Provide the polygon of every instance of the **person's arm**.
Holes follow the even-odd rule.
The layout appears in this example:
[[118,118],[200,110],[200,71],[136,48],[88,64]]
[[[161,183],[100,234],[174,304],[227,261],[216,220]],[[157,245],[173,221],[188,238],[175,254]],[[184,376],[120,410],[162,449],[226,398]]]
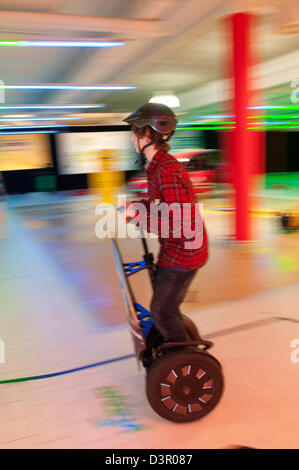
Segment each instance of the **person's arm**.
[[[191,227],[190,217],[194,209],[190,203],[190,216],[186,210],[184,218],[183,204],[192,202],[190,196],[183,185],[181,178],[175,173],[168,173],[164,171],[160,171],[157,175],[157,184],[159,188],[159,199],[140,201],[138,205],[134,203],[131,207],[135,206],[138,211],[137,223],[148,232],[170,239],[185,239],[184,235],[188,234],[188,223]],[[185,222],[185,232],[182,230]],[[141,203],[145,204],[142,206],[139,205]]]
[[[151,181],[147,183],[151,186],[151,191],[152,198],[143,199],[134,201],[126,201],[126,217],[131,220],[128,221],[134,223],[138,226],[140,218],[144,213],[150,214],[151,203],[156,202],[161,200],[161,195],[158,189],[154,183]],[[139,213],[140,215],[139,220],[134,220]]]
[[118,209],[121,212],[123,212],[127,223],[134,223],[138,226],[139,221],[135,219],[139,212],[141,207],[146,213],[150,213],[150,207],[151,201],[148,199],[143,199],[141,200],[131,201],[127,201],[121,200]]

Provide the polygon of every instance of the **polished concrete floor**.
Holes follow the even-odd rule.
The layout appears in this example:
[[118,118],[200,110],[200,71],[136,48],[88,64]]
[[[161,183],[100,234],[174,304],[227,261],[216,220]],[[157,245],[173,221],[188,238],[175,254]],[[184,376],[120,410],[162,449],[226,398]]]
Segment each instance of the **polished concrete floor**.
[[[10,197],[1,202],[0,213],[0,338],[5,347],[0,368],[0,448],[200,448],[220,448],[235,444],[261,448],[299,448],[299,366],[293,341],[298,338],[299,233],[283,233],[273,210],[292,208],[293,200],[266,198],[255,201],[257,210],[252,216],[255,231],[254,242],[243,243],[231,242],[233,214],[228,200],[214,199],[204,201],[204,214],[210,242],[210,256],[207,265],[199,271],[182,308],[198,326],[203,336],[213,339],[215,345],[212,352],[222,363],[225,377],[225,393],[213,412],[200,421],[187,424],[176,424],[165,421],[153,412],[146,399],[144,372],[137,367],[118,283],[110,238],[101,240],[95,236],[95,202],[93,197],[26,195]],[[138,301],[148,307],[152,291],[145,271],[132,278],[131,282]],[[140,260],[142,255],[140,240],[122,239],[120,245],[125,261]],[[151,250],[157,254],[157,241],[150,239]],[[115,403],[121,403],[122,415],[120,420],[119,409]],[[114,408],[108,398],[114,398]],[[32,378],[26,381],[17,379]]]

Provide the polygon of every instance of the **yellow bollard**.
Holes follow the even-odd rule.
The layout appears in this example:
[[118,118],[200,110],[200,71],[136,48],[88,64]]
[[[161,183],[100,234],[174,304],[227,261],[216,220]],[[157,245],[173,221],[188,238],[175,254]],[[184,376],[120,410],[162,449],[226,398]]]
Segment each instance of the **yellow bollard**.
[[123,185],[124,177],[123,171],[114,171],[113,168],[117,168],[117,161],[120,157],[119,150],[113,149],[104,149],[99,151],[99,159],[102,165],[102,171],[98,173],[92,173],[88,175],[88,185],[90,189],[92,189],[97,196],[97,203],[106,204],[116,204],[117,189]]

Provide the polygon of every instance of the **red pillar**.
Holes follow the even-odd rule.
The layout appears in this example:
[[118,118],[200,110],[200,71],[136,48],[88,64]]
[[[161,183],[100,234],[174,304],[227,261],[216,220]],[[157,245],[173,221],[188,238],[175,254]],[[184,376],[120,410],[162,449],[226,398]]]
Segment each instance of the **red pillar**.
[[234,132],[233,152],[235,196],[236,214],[236,240],[250,240],[251,236],[251,231],[249,214],[250,208],[250,183],[253,165],[250,159],[252,155],[252,149],[250,139],[250,134],[247,127],[248,106],[250,102],[249,80],[250,54],[250,15],[247,13],[238,13],[232,16],[233,62],[234,100],[234,111],[236,124],[236,128]]
[[258,17],[247,13],[239,13],[227,18],[225,22],[227,28],[228,44],[229,53],[224,64],[224,77],[232,76],[232,93],[225,112],[235,116],[236,130],[227,131],[220,137],[224,156],[230,178],[228,182],[232,183],[234,189],[233,204],[236,208],[235,225],[232,236],[238,240],[250,240],[253,236],[250,217],[250,210],[253,203],[257,204],[257,200],[252,199],[252,190],[259,191],[258,180],[255,176],[260,175],[265,172],[264,163],[264,130],[249,130],[247,125],[253,121],[247,117],[265,113],[260,110],[249,110],[248,107],[260,105],[260,92],[251,90],[251,78],[249,74],[250,66],[258,64],[258,56],[253,39],[253,30],[257,31]]

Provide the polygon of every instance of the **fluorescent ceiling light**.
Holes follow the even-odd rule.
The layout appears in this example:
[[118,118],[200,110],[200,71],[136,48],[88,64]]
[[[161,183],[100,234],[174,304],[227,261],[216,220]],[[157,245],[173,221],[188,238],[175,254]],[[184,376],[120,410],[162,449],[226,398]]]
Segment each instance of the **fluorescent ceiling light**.
[[25,126],[1,126],[0,129],[29,129],[46,128],[55,128],[66,127],[70,127],[67,125],[39,125],[33,126],[27,125]]
[[5,40],[0,40],[0,47],[8,46],[12,47],[16,46],[29,47],[35,46],[36,47],[93,47],[97,48],[106,47],[113,47],[124,46],[125,44],[124,42],[116,41],[81,41],[67,40],[61,41],[49,40],[45,41],[37,40],[19,40],[15,41]]
[[0,122],[7,121],[49,121],[54,121],[69,120],[73,120],[84,119],[81,117],[72,117],[74,118],[66,117],[49,117],[45,118],[4,118],[6,119],[2,118],[1,117]]
[[27,90],[25,89],[38,90],[89,90],[87,91],[93,90],[97,91],[98,90],[106,90],[110,91],[119,90],[129,90],[139,88],[136,86],[132,86],[110,85],[95,85],[91,86],[87,85],[67,85],[63,84],[57,85],[48,84],[34,85],[6,85],[0,84],[0,89],[20,89]]
[[3,108],[3,110],[7,110],[9,109],[13,110],[22,109],[39,109],[43,110],[56,109],[94,109],[103,108],[107,106],[102,104],[100,105],[31,105],[25,106],[27,105],[15,106],[0,106],[0,112]]
[[0,132],[0,135],[13,135],[34,134],[44,134],[55,133],[59,133],[59,131],[49,130],[47,131],[18,131],[4,132]]
[[177,96],[173,95],[155,95],[157,96],[153,96],[149,101],[151,103],[158,103],[163,104],[171,108],[179,107],[180,106],[180,102]]
[[23,115],[19,114],[17,115],[4,115],[1,117],[6,118],[32,118],[36,115],[28,115],[30,114]]

